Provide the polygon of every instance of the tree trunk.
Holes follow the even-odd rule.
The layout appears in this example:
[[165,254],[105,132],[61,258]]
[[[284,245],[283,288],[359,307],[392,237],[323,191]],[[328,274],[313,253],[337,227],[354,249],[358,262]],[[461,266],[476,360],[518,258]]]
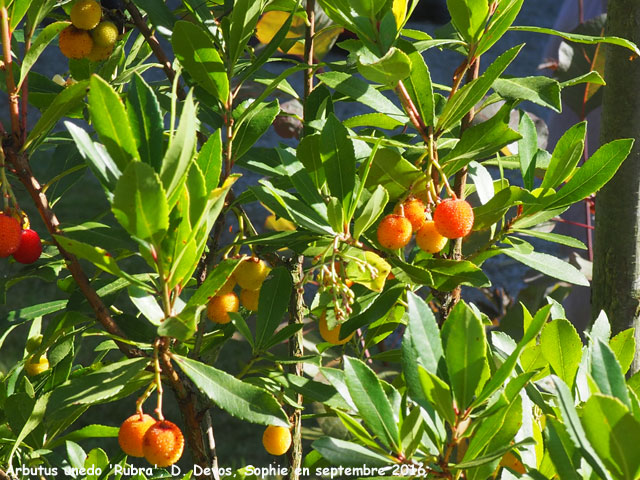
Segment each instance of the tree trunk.
[[[632,138],[636,140],[632,152],[611,181],[599,193],[597,198],[592,301],[594,318],[602,309],[607,313],[614,333],[632,327],[636,328],[636,345],[640,345],[640,91],[640,60],[627,50],[619,47],[607,45],[605,79],[607,83],[604,94],[602,124],[602,144],[620,138]],[[626,38],[640,45],[640,2],[636,0],[609,0],[606,34]],[[636,349],[636,357],[632,366],[632,372],[640,371],[640,357]]]

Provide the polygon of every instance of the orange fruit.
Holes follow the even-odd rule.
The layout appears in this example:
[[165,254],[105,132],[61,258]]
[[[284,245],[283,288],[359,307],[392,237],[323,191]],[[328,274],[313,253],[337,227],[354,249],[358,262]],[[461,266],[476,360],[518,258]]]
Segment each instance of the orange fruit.
[[400,215],[394,214],[390,214],[383,218],[378,227],[377,234],[378,242],[385,248],[394,250],[405,247],[410,241],[412,233],[412,224],[408,219]]
[[467,201],[460,199],[447,199],[438,204],[434,212],[433,218],[436,228],[441,235],[450,239],[454,239],[463,237],[469,234],[473,228],[474,220],[474,215],[472,207]]
[[71,9],[70,14],[71,21],[76,28],[84,30],[90,30],[96,27],[100,21],[102,14],[102,12],[100,4],[94,0],[78,0]]
[[253,290],[258,290],[266,278],[270,271],[270,268],[261,260],[255,257],[251,257],[243,260],[236,268],[234,272],[234,277],[237,283],[242,289]]
[[60,32],[58,40],[60,50],[67,58],[74,59],[79,59],[87,57],[91,52],[93,48],[93,41],[88,32],[79,29],[73,26],[69,26]]
[[143,457],[143,437],[149,428],[157,422],[154,418],[147,414],[140,415],[139,413],[135,413],[124,421],[119,429],[118,440],[121,449],[128,455],[136,457]]
[[100,46],[94,43],[94,44],[90,52],[86,57],[89,60],[93,62],[99,62],[105,60],[110,57],[113,51],[113,46],[108,47]]
[[163,421],[158,421],[147,430],[143,437],[142,446],[145,459],[151,464],[160,467],[166,467],[171,465],[178,461],[182,455],[184,447],[184,438],[180,429],[173,423],[164,419]]
[[353,332],[348,336],[346,338],[340,339],[340,335],[341,325],[336,325],[333,329],[329,330],[327,323],[326,315],[327,314],[323,313],[320,318],[319,323],[319,331],[321,336],[325,341],[330,343],[334,345],[342,345],[350,341],[353,337],[355,332]]
[[416,242],[420,249],[428,253],[434,254],[440,252],[445,246],[448,240],[448,239],[440,234],[435,227],[435,221],[429,220],[424,223],[421,229],[420,228],[416,234]]
[[237,312],[239,308],[239,300],[237,295],[233,291],[225,294],[215,296],[210,299],[207,306],[207,316],[213,323],[225,324],[229,323],[231,319],[228,312]]
[[247,309],[253,312],[257,312],[258,310],[260,290],[251,290],[243,289],[240,294],[240,301],[243,306]]
[[393,213],[400,215],[404,212],[404,217],[408,219],[412,226],[412,231],[415,232],[420,229],[426,220],[426,208],[424,203],[420,200],[416,198],[409,198],[403,203],[396,206]]
[[269,454],[278,456],[287,452],[291,446],[292,440],[290,429],[284,427],[271,425],[266,428],[263,434],[262,442],[264,447]]

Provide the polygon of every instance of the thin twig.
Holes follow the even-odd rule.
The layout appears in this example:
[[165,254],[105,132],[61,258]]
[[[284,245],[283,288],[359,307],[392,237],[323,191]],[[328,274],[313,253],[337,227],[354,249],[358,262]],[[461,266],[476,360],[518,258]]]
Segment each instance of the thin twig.
[[15,141],[21,140],[20,125],[20,116],[19,101],[13,71],[13,62],[11,52],[11,33],[9,27],[8,13],[5,6],[0,9],[0,25],[3,53],[3,57],[7,90],[9,97],[9,108],[11,121],[12,131]]

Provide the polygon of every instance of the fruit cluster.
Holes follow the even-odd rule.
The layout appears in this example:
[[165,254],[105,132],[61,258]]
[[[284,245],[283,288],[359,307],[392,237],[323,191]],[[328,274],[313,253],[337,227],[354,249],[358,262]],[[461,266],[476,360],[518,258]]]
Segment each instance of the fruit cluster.
[[[238,311],[240,304],[250,311],[255,312],[258,310],[258,306],[261,287],[271,269],[261,260],[255,257],[250,257],[242,260],[236,268],[232,276],[228,278],[226,282],[218,291],[215,296],[211,297],[207,306],[207,316],[212,322],[220,324],[225,324],[229,323],[231,319],[229,313]],[[240,297],[233,291],[237,284],[241,288]]]
[[427,218],[426,207],[422,201],[416,198],[410,198],[394,208],[394,213],[385,216],[378,225],[377,234],[378,242],[385,248],[393,250],[405,247],[411,239],[412,234],[416,234],[416,244],[425,252],[433,254],[441,251],[449,239],[455,239],[467,236],[473,228],[474,218],[473,210],[470,204],[464,200],[451,198],[441,201],[435,208],[432,221]]
[[156,420],[152,416],[139,412],[126,419],[119,428],[118,441],[121,448],[127,455],[138,457],[144,457],[149,463],[158,467],[166,467],[175,463],[181,458],[184,447],[184,438],[180,429],[172,422],[165,420]]
[[42,252],[42,247],[40,238],[37,232],[29,228],[23,229],[19,221],[12,216],[0,213],[0,258],[5,258],[11,255],[17,262],[25,264],[30,264],[39,259]]
[[102,61],[109,57],[113,50],[119,34],[117,26],[109,20],[103,20],[101,4],[94,0],[77,0],[70,10],[70,17],[72,24],[60,33],[58,41],[60,50],[67,58],[74,59],[86,58],[94,62]]

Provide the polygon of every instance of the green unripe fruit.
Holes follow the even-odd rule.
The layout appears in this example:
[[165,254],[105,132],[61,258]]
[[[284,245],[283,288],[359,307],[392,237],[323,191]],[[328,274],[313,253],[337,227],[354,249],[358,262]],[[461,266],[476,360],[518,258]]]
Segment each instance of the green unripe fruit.
[[113,47],[118,39],[118,29],[114,23],[110,21],[102,21],[91,31],[91,35],[95,44],[101,47]]

